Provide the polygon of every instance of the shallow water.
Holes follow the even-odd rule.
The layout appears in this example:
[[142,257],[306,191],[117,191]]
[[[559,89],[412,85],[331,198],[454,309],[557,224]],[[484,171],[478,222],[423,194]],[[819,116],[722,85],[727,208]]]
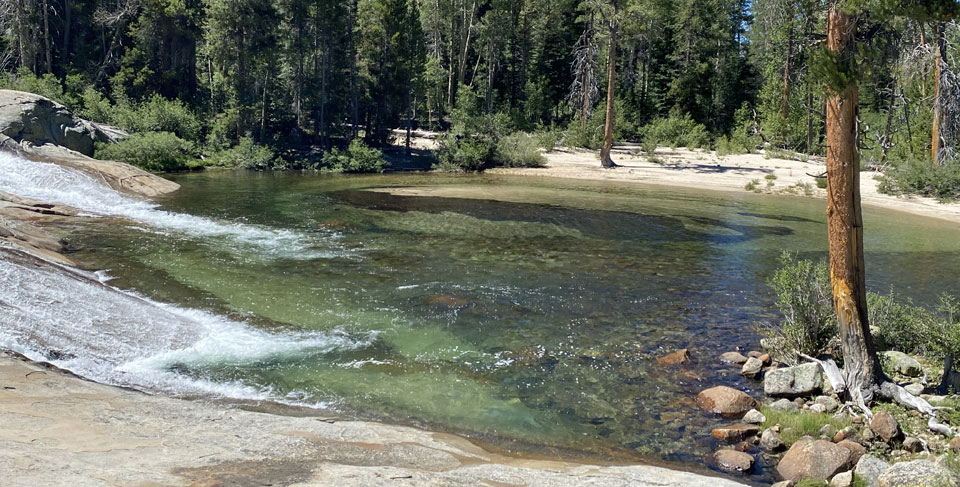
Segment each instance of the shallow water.
[[[77,258],[115,278],[109,284],[182,309],[203,309],[205,318],[227,323],[182,347],[171,346],[121,361],[128,381],[137,385],[136,373],[180,377],[195,390],[198,384],[229,385],[249,397],[268,397],[299,404],[324,404],[361,417],[421,425],[494,441],[518,441],[528,446],[571,448],[601,455],[637,455],[699,464],[716,445],[708,432],[722,422],[697,411],[692,398],[705,387],[723,383],[752,392],[760,385],[717,363],[715,356],[736,347],[757,348],[753,323],[776,318],[766,281],[784,250],[815,259],[826,254],[823,200],[644,187],[636,185],[493,176],[393,175],[355,177],[235,172],[211,172],[176,176],[182,190],[134,213],[124,210],[99,213],[134,219],[135,225],[104,218],[79,228],[72,237]],[[960,234],[955,225],[893,212],[865,210],[868,286],[883,291],[890,287],[927,304],[943,291],[960,294]],[[655,357],[684,346],[693,350],[694,364],[676,368],[658,367]],[[369,189],[391,187],[429,196],[398,196]],[[318,339],[322,345],[300,346],[298,342]],[[762,467],[752,481],[770,478]],[[161,388],[176,393],[175,380]],[[230,387],[210,391],[230,396]]]

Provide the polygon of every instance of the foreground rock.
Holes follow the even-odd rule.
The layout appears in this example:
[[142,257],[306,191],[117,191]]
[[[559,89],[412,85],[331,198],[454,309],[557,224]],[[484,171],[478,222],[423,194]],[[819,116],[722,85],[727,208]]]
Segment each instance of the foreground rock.
[[777,469],[778,474],[784,479],[797,481],[806,478],[811,478],[821,480],[828,480],[838,473],[849,467],[850,451],[845,448],[823,440],[816,440],[802,439],[793,444],[778,464]]
[[386,485],[427,486],[526,485],[531,487],[595,485],[609,487],[678,485],[697,487],[734,487],[743,485],[730,480],[650,466],[596,466],[504,456],[483,449],[458,436],[398,426],[316,417],[283,416],[206,403],[154,396],[84,381],[0,354],[0,444],[0,469],[5,487],[134,485],[193,486],[237,485],[360,486]]
[[704,410],[727,417],[740,417],[750,410],[758,407],[757,401],[745,393],[741,391],[725,386],[717,386],[700,392],[697,397],[697,404]]
[[823,375],[820,366],[815,363],[805,363],[797,366],[768,371],[764,379],[764,391],[766,395],[773,397],[780,397],[793,398],[803,396],[809,396],[821,391],[823,383]]
[[897,438],[901,435],[900,427],[895,418],[889,413],[885,411],[880,411],[875,414],[870,424],[870,430],[882,439],[887,442]]
[[926,460],[917,460],[909,462],[904,462],[895,464],[878,476],[878,487],[960,487],[960,480],[955,473]]

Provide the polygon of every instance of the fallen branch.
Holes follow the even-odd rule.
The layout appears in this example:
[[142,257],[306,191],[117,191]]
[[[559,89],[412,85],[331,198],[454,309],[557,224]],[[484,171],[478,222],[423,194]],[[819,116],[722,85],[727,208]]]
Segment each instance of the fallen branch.
[[948,437],[953,436],[953,432],[948,425],[941,423],[937,420],[937,413],[938,409],[922,398],[913,395],[908,392],[902,387],[892,382],[887,381],[881,384],[880,391],[881,395],[902,405],[920,412],[929,416],[928,423],[928,427],[930,430]]
[[840,369],[836,364],[833,359],[821,360],[802,353],[798,355],[804,359],[813,362],[818,363],[829,381],[831,386],[836,393],[839,394],[843,393],[846,389],[846,385]]

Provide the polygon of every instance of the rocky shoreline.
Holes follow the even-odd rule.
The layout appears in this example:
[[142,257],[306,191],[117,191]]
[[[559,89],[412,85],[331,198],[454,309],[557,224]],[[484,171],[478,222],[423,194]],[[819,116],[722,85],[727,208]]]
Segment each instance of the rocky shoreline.
[[[750,473],[758,457],[776,466],[777,476],[782,479],[774,487],[791,487],[801,482],[819,481],[830,487],[850,487],[854,485],[870,487],[960,486],[960,475],[950,457],[960,453],[960,436],[945,437],[921,427],[920,414],[914,411],[898,411],[901,421],[885,409],[876,410],[869,421],[850,404],[845,404],[832,388],[820,364],[812,362],[791,366],[773,363],[769,355],[758,351],[749,351],[746,356],[738,352],[728,352],[721,355],[719,361],[732,367],[739,367],[743,376],[763,381],[764,398],[762,402],[739,390],[724,386],[713,387],[699,393],[696,404],[706,412],[739,422],[714,429],[711,435],[731,446],[716,451],[713,460],[720,469],[732,472]],[[905,389],[935,405],[942,404],[952,398],[924,393],[922,366],[918,361],[900,352],[885,352],[884,360],[893,373],[909,382]],[[910,431],[901,426],[901,422],[910,422]]]

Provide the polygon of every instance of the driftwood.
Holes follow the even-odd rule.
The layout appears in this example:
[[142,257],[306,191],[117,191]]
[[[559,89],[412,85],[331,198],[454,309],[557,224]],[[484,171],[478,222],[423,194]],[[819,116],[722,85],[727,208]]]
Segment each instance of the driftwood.
[[[881,384],[879,392],[881,396],[929,416],[928,421],[928,428],[932,431],[948,437],[953,436],[953,431],[949,426],[938,421],[937,412],[940,408],[935,407],[925,400],[909,393],[902,387],[890,381],[886,381]],[[833,359],[821,360],[805,354],[798,354],[801,358],[819,364],[835,392],[840,393],[847,389],[842,373]],[[872,412],[863,399],[861,391],[857,390],[850,390],[851,397],[869,422],[873,417]]]

